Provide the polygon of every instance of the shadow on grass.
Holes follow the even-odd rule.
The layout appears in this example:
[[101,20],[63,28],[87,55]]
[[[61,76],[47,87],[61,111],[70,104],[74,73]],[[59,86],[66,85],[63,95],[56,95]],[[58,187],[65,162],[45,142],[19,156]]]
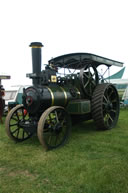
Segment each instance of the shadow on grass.
[[37,135],[35,135],[30,138],[22,142],[21,143],[25,145],[38,146],[40,146],[41,145],[38,139]]
[[[78,139],[82,137],[80,136],[83,135],[83,137],[87,135],[88,134],[90,135],[92,133],[99,132],[99,130],[97,129],[93,120],[87,120],[89,121],[80,122],[72,126],[71,130],[71,134],[68,141],[69,144],[71,140],[77,136],[78,138],[76,139],[79,141]],[[16,144],[15,145],[21,146],[21,145],[25,147],[31,146],[33,147],[40,148],[42,146],[39,141],[38,137],[35,133],[33,136],[26,140],[22,142],[14,142],[14,141],[12,142]],[[5,139],[6,140],[7,140],[6,136]],[[4,127],[4,124],[3,125]]]
[[[72,142],[72,140],[76,135],[81,136],[81,134],[84,136],[86,136],[87,133],[91,133],[97,131],[96,127],[95,126],[93,121],[87,121],[83,122],[79,122],[81,123],[74,125],[76,126],[72,126],[72,131],[68,141],[69,144],[71,140]],[[22,146],[26,147],[30,146],[36,148],[41,148],[42,145],[40,143],[38,139],[38,137],[35,133],[35,135],[28,139],[22,142],[15,142],[14,141],[15,145],[19,146],[23,145]]]
[[74,132],[77,133],[75,132],[82,133],[89,133],[97,131],[99,131],[95,126],[95,124],[93,120],[88,120],[90,121],[86,121],[78,123],[74,126],[72,126],[72,132]]

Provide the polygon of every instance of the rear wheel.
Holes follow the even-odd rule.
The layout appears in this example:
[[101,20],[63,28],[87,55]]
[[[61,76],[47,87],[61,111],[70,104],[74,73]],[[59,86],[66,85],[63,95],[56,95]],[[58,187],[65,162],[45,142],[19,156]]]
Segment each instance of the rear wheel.
[[38,129],[37,131],[39,140],[43,147],[47,150],[53,149],[63,145],[64,144],[65,144],[69,136],[70,130],[70,124],[71,124],[69,115],[68,114],[63,107],[54,106],[49,108],[42,114],[42,115],[39,121],[38,125]]
[[118,120],[119,114],[119,98],[118,93],[115,87],[111,84],[105,83],[107,84],[99,84],[95,89],[92,98],[91,110],[92,112],[92,117],[94,120],[98,129],[109,129],[113,128],[116,124]]

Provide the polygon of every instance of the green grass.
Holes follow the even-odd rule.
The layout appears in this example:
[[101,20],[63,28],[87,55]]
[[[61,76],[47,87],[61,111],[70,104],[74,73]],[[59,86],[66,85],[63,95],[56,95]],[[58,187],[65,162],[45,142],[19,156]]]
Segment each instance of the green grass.
[[0,193],[128,193],[128,109],[121,110],[119,120],[116,128],[106,131],[97,131],[93,121],[84,122],[72,128],[72,131],[69,143],[62,147],[53,151],[45,152],[39,142],[37,137],[35,136],[24,142],[20,143],[16,143],[9,139],[5,132],[5,128],[4,125],[0,125]]

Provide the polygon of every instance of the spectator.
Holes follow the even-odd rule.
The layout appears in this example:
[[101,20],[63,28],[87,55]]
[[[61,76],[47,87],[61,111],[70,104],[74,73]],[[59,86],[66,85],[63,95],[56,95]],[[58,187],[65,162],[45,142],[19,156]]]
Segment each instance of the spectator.
[[2,98],[4,95],[4,90],[1,84],[0,86],[0,122],[3,123],[2,117],[4,109],[5,104],[3,98]]

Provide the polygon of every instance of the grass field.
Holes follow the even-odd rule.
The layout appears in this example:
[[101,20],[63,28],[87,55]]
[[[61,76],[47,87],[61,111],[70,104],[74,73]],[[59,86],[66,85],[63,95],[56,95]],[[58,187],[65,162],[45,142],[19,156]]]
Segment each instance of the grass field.
[[4,125],[0,125],[0,193],[128,193],[128,109],[123,109],[120,113],[118,124],[114,129],[106,131],[97,131],[93,121],[84,122],[72,128],[72,132],[68,143],[63,147],[53,151],[45,152],[39,142],[36,136],[22,143],[15,143],[6,136]]

